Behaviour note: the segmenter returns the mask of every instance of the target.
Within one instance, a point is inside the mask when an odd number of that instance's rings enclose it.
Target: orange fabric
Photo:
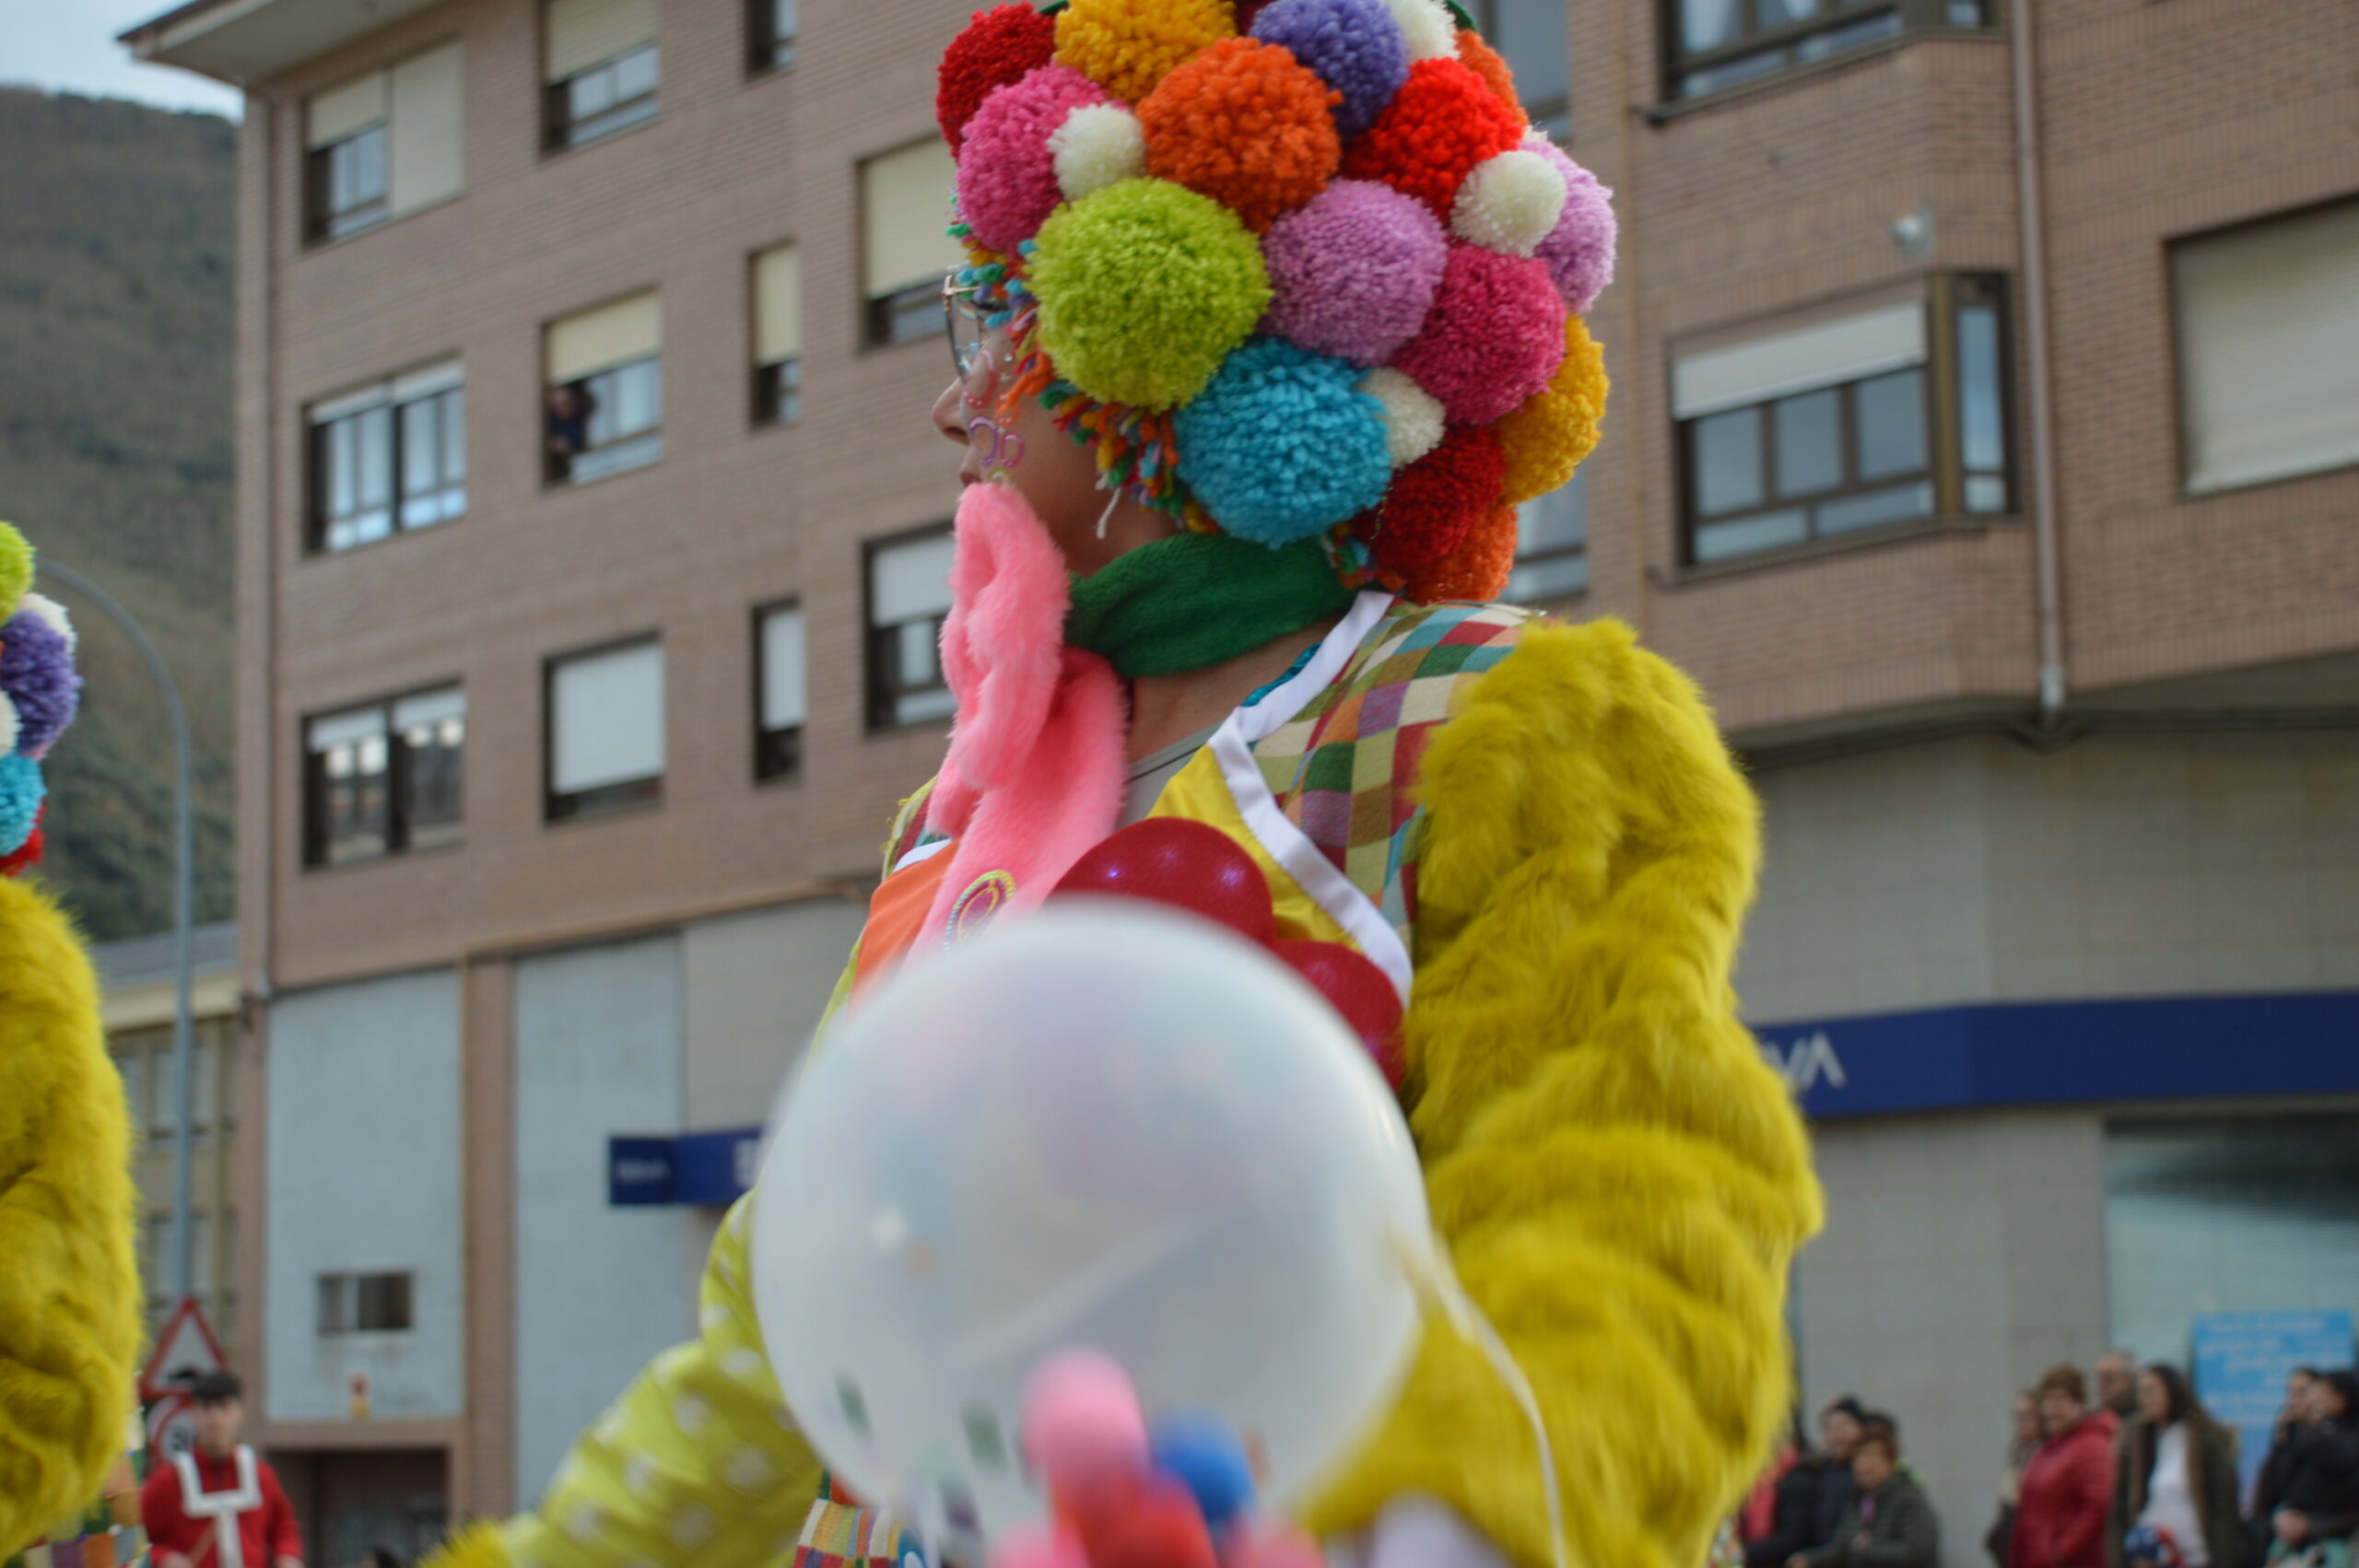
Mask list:
[[[872,895],[867,920],[858,944],[853,989],[855,996],[895,966],[916,942],[953,858],[946,849],[886,876]]]

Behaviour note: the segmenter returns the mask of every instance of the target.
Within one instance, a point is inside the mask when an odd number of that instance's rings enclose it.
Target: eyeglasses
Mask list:
[[[978,307],[975,285],[960,285],[955,275],[945,278],[943,298],[947,334],[957,377],[962,381],[968,377],[983,345],[986,329],[984,312]]]

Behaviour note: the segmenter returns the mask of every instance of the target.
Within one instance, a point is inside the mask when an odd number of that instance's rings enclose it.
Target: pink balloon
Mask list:
[[[1311,983],[1339,1011],[1396,1091],[1402,1083],[1404,1067],[1400,1033],[1403,1011],[1398,992],[1383,971],[1358,952],[1336,942],[1290,940],[1273,943],[1278,957]]]
[[[989,1568],[1091,1568],[1079,1539],[1069,1530],[1028,1524],[1004,1532],[988,1558]]]
[[[1189,819],[1149,818],[1115,832],[1086,852],[1056,886],[1055,893],[1134,896],[1176,906],[1221,923],[1261,943],[1271,942],[1276,933],[1269,880],[1249,852],[1219,829]]]
[[[1144,1469],[1149,1453],[1147,1429],[1138,1398],[1127,1375],[1110,1359],[1093,1351],[1064,1352],[1041,1364],[1027,1381],[1021,1410],[1021,1441],[1028,1464],[1053,1489],[1086,1486],[1092,1479],[1112,1471]]]

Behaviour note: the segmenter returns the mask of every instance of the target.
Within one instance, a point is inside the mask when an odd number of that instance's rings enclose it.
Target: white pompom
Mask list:
[[[38,592],[29,591],[22,595],[18,606],[18,612],[29,612],[58,632],[65,639],[69,655],[78,650],[78,637],[65,608],[54,601]]]
[[[1143,128],[1133,113],[1120,104],[1101,103],[1077,106],[1050,135],[1050,146],[1060,187],[1067,201],[1077,201],[1100,189],[1145,173],[1145,152]]]
[[[1373,370],[1361,381],[1358,390],[1376,398],[1382,406],[1390,460],[1396,469],[1415,462],[1438,447],[1444,437],[1444,405],[1404,373],[1386,366]]]
[[[4,693],[0,693],[0,757],[14,754],[20,728],[20,719],[13,701]]]
[[[1385,0],[1399,25],[1407,46],[1407,56],[1412,63],[1431,58],[1455,58],[1457,53],[1456,24],[1441,0]]]
[[[1496,155],[1478,164],[1460,185],[1450,224],[1454,234],[1478,246],[1520,257],[1531,257],[1555,227],[1567,199],[1567,187],[1560,169],[1535,151],[1517,149]]]

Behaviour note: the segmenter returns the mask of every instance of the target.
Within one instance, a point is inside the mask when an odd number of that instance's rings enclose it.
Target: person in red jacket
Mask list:
[[[272,1469],[237,1440],[243,1417],[242,1385],[233,1374],[223,1372],[199,1378],[193,1387],[198,1431],[194,1451],[156,1466],[140,1491],[142,1522],[149,1537],[156,1568],[303,1568],[300,1537],[292,1509]]]
[[[2103,1568],[2107,1561],[2105,1532],[2114,1479],[2116,1422],[2089,1412],[2084,1378],[2075,1366],[2061,1363],[2045,1373],[2036,1388],[2046,1441],[2024,1469],[2007,1568]]]

